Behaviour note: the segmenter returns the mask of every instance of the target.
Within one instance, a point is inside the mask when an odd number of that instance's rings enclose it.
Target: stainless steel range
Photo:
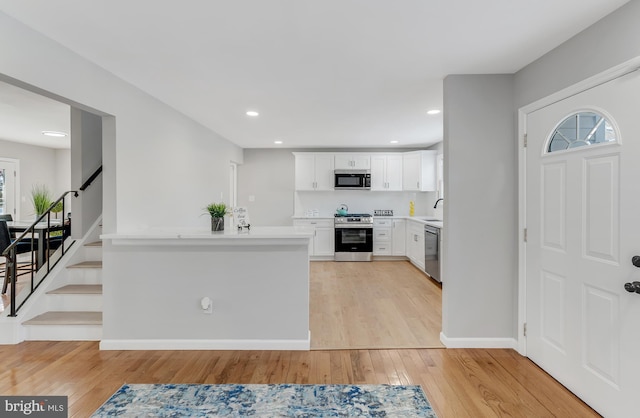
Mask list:
[[[334,220],[335,236],[335,253],[334,257],[335,261],[371,261],[373,248],[373,218],[371,214],[354,214],[336,215]]]

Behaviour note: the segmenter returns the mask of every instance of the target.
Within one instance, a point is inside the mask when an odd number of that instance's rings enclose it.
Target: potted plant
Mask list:
[[[47,187],[43,185],[36,185],[32,187],[31,196],[33,205],[36,212],[36,217],[38,217],[44,213],[45,213],[52,203],[51,196],[49,191]]]
[[[206,208],[211,217],[211,231],[224,231],[224,217],[227,213],[227,207],[225,203],[210,203]]]

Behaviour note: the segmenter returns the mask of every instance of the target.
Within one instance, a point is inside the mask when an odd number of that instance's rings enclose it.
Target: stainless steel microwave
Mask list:
[[[370,170],[335,170],[334,174],[335,179],[334,184],[334,190],[371,190],[371,177]]]

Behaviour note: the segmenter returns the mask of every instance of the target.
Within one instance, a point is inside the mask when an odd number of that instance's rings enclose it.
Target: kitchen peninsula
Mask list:
[[[289,226],[277,227],[254,227],[249,231],[227,230],[223,233],[194,228],[174,229],[155,229],[102,235],[104,277],[111,278],[103,283],[103,336],[100,349],[205,349],[308,350],[310,346],[309,321],[309,264],[308,249],[313,230]]]

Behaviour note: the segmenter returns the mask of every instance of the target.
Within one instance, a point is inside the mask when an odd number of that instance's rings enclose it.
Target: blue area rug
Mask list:
[[[93,417],[248,417],[351,417],[436,417],[420,386],[366,385],[298,385],[282,384],[260,385],[243,385],[229,384],[219,385],[177,384],[125,384],[91,416]]]

